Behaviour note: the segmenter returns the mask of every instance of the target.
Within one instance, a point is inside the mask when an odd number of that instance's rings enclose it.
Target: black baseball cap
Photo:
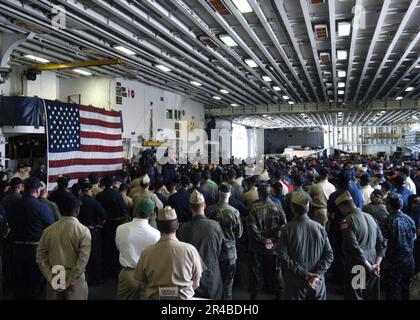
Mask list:
[[[89,181],[88,179],[87,181],[83,181],[80,183],[79,184],[82,190],[82,191],[86,191],[92,189],[92,185]]]
[[[9,183],[10,187],[12,187],[12,188],[18,185],[23,184],[23,180],[22,179],[18,177],[15,177],[11,179]]]
[[[73,211],[80,207],[82,204],[82,203],[73,193],[69,192],[67,193],[65,193],[65,194],[59,201],[60,208],[62,208],[64,212],[68,213]]]
[[[384,197],[382,196],[384,196],[382,191],[378,189],[374,189],[376,190],[373,190],[372,194],[377,197],[382,198]]]

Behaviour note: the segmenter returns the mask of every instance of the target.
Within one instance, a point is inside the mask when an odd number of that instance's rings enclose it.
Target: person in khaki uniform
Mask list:
[[[91,236],[88,228],[81,224],[77,218],[81,204],[80,200],[76,198],[73,194],[70,193],[62,199],[61,204],[63,209],[61,218],[55,223],[45,229],[40,240],[36,255],[38,264],[41,271],[48,282],[47,295],[47,300],[87,300],[88,296],[88,287],[85,276],[85,268],[89,259],[91,248]],[[64,290],[54,290],[52,286],[52,281],[54,277],[52,273],[52,268],[57,265],[64,266],[66,272],[65,277],[66,281]]]
[[[313,201],[313,219],[325,227],[328,221],[328,214],[327,205],[329,197],[332,193],[336,191],[335,186],[328,181],[329,171],[327,168],[322,168],[319,172],[319,179],[318,183],[309,186],[308,193],[312,197]]]
[[[256,176],[251,176],[253,177],[249,177],[246,181],[249,187],[248,191],[243,194],[243,199],[242,197],[243,202],[248,209],[252,206],[252,204],[258,200],[259,198],[257,190],[257,186],[259,183],[259,178]]]
[[[134,215],[133,204],[133,199],[126,194],[129,193],[129,186],[126,184],[121,184],[119,188],[119,191],[122,197],[127,209],[127,213],[128,212],[130,216],[133,215]]]
[[[206,268],[196,248],[189,244],[179,241],[175,235],[179,225],[176,213],[169,205],[158,211],[157,225],[158,229],[161,233],[161,238],[157,243],[144,249],[140,257],[134,276],[140,283],[140,299],[159,299],[159,287],[178,287],[178,299],[191,299],[194,295],[194,290],[199,286],[201,275]]]
[[[120,253],[119,260],[122,268],[119,274],[118,282],[117,297],[118,300],[137,300],[139,295],[139,282],[134,277],[135,269],[138,263],[140,255],[145,248],[156,243],[160,238],[160,232],[148,224],[148,219],[149,215],[153,214],[155,209],[155,203],[149,198],[145,198],[140,202],[134,215],[133,221],[121,225],[117,228],[116,235],[116,245]]]
[[[99,184],[99,178],[97,174],[96,173],[93,173],[89,174],[89,181],[92,185],[92,197],[95,198],[97,194],[98,194],[103,191],[103,189]]]

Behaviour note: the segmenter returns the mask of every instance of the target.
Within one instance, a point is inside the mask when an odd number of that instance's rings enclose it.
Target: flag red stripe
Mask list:
[[[80,165],[107,165],[123,163],[124,159],[125,158],[107,159],[92,159],[72,158],[74,159],[60,160],[53,160],[49,161],[49,167],[52,168],[56,168],[69,166]]]
[[[67,176],[70,180],[72,179],[76,179],[88,177],[88,175],[91,173],[89,172],[76,172],[72,173],[65,174],[66,178]],[[97,176],[114,175],[120,172],[120,170],[113,170],[111,171],[98,171],[94,172],[99,175]],[[50,175],[48,178],[48,182],[51,183],[52,183],[56,182],[59,177],[59,175]]]
[[[81,145],[80,147],[80,151],[85,152],[122,152],[123,150],[123,146],[111,146],[93,145]],[[106,157],[106,155],[103,156]]]
[[[100,132],[95,132],[81,131],[80,133],[80,137],[85,138],[101,139],[108,140],[120,140],[122,139],[122,135],[120,134],[108,134]]]
[[[80,117],[80,123],[83,124],[88,125],[92,125],[101,126],[107,128],[121,128],[121,123],[117,123],[107,122],[102,120],[86,118]]]
[[[101,115],[116,117],[120,117],[120,112],[116,111],[110,111],[94,107],[90,106],[82,105],[80,105],[80,110],[89,112],[103,114]]]

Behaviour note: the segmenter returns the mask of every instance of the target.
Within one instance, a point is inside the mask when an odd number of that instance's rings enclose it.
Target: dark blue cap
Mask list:
[[[30,177],[25,180],[24,183],[25,188],[40,188],[42,185],[40,179],[39,179],[35,177]]]
[[[59,199],[58,203],[60,207],[61,208],[62,208],[64,212],[68,213],[73,211],[80,207],[82,203],[73,193],[69,192],[67,193],[65,193],[65,195]]]

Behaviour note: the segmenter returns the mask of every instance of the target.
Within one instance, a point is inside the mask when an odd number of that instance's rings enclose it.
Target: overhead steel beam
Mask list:
[[[289,104],[270,105],[235,107],[223,108],[213,107],[208,111],[215,115],[244,115],[267,114],[267,115],[274,114],[289,114],[306,112],[304,113],[329,112],[341,112],[360,111],[360,106],[355,103],[349,103],[344,106],[337,104],[332,105],[328,103],[311,103],[309,104],[294,104],[292,109]],[[419,102],[418,100],[403,100],[399,101],[391,100],[385,101],[377,100],[379,101],[374,101],[367,106],[366,111],[375,111],[408,110],[418,108]]]
[[[335,1],[328,1],[329,21],[330,30],[331,48],[331,57],[332,71],[333,81],[334,99],[337,103],[337,79],[336,58],[336,32],[335,5]],[[346,87],[345,90],[348,91],[348,87]]]
[[[43,71],[50,70],[56,70],[72,68],[79,67],[88,67],[92,66],[111,65],[120,64],[122,63],[122,59],[118,58],[116,59],[109,59],[93,60],[75,61],[59,63],[51,64],[45,64],[33,66],[30,67],[31,70]]]
[[[73,31],[77,33],[79,37],[83,38],[83,36],[87,37],[88,35],[90,42],[95,41],[100,45],[102,50],[106,43],[99,41],[96,39],[94,39],[92,35],[75,31]],[[149,64],[149,67],[153,67],[152,63],[141,60],[137,57],[136,58],[132,58],[128,56],[124,59],[131,60],[131,61],[136,60],[137,64],[135,62],[134,65],[138,65],[138,60],[139,61],[144,64]],[[173,80],[174,82],[178,82],[179,84],[184,86],[188,86],[193,89],[193,85],[189,86],[189,83],[185,85],[185,78],[182,83],[182,81]],[[41,3],[45,6],[46,6],[50,5],[48,1],[44,1],[40,0],[42,1],[36,1]],[[75,18],[74,14],[67,12],[67,19],[71,18]],[[157,70],[155,70],[156,75],[165,76],[163,77],[169,76],[161,72],[157,72]],[[113,50],[113,55],[121,56],[121,54],[117,50]],[[171,77],[180,79],[182,79],[174,74],[173,74],[168,77]],[[106,31],[102,29],[101,31],[100,31],[102,35],[106,35]],[[90,24],[88,22],[84,22],[85,26],[86,25]],[[138,48],[133,49],[137,51]]]
[[[266,32],[270,38],[283,60],[283,61],[290,71],[296,82],[300,87],[302,91],[305,95],[308,102],[311,102],[311,100],[304,85],[303,85],[301,80],[297,74],[296,71],[290,62],[288,57],[286,53],[283,49],[269,22],[267,20],[259,4],[254,0],[248,0],[248,4],[249,3],[256,14],[259,20],[262,24]]]
[[[370,82],[370,84],[362,99],[362,102],[366,101],[372,88],[376,82],[385,64],[388,60],[389,56],[394,49],[402,33],[411,17],[412,13],[414,12],[416,7],[419,0],[412,0],[409,7],[406,12],[394,36],[392,41],[387,50],[383,58],[379,67],[378,67],[374,77]]]
[[[408,99],[413,95],[414,95],[416,91],[420,89],[420,85],[419,87],[420,81],[419,83],[420,77],[420,73],[419,73],[400,93],[399,95],[403,94],[408,86],[413,86],[414,88],[414,89],[406,94],[405,98]]]
[[[420,38],[420,32],[417,32],[417,34],[414,39],[410,42],[409,46],[406,48],[404,53],[399,60],[387,77],[382,83],[381,87],[377,90],[375,95],[374,95],[373,99],[376,99],[381,92],[394,74],[400,67],[405,60],[406,58],[411,52],[414,47],[417,43]],[[420,58],[416,58],[418,59],[411,65],[409,69],[410,69],[416,66],[420,60]],[[396,85],[401,79],[401,77],[396,81]],[[402,77],[403,77],[408,73],[408,69],[407,71]]]
[[[101,52],[106,52],[106,54],[111,54],[106,48],[93,45],[91,41],[87,42],[80,37],[77,37],[70,33],[62,29],[59,32],[55,30],[51,31],[51,24],[50,26],[51,21],[47,18],[40,12],[36,12],[33,8],[26,4],[19,6],[19,2],[15,1],[8,1],[10,6],[7,7],[0,4],[0,8],[3,8],[7,14],[12,16],[34,24],[41,28],[45,28],[47,32],[49,31],[55,34],[59,34],[63,33],[68,39],[72,39],[79,43],[84,43],[88,47],[93,47]],[[36,19],[30,16],[30,13],[35,14],[37,18]],[[16,5],[19,10],[15,10],[10,7],[14,6]],[[41,22],[42,18],[49,22]],[[23,9],[25,10],[25,12],[19,11]]]
[[[353,97],[353,102],[357,101],[357,97],[360,89],[364,80],[367,69],[372,57],[375,46],[381,32],[391,0],[384,0],[382,6],[377,23],[375,29],[374,33],[371,40],[367,54],[364,60],[363,68],[358,82],[356,91]],[[350,88],[346,88],[346,99],[347,101],[347,96]]]
[[[194,12],[181,0],[169,0],[170,4],[171,3],[178,9],[188,18],[195,24],[221,48],[223,48],[233,58],[246,70],[251,74],[257,79],[259,83],[263,82],[264,85],[268,88],[266,84],[261,80],[260,75],[242,61],[241,57],[233,50],[227,46],[216,37],[204,21]],[[266,96],[271,102],[276,101],[266,92],[262,91],[262,94]],[[261,90],[260,86],[252,81],[252,86],[260,92]]]
[[[283,22],[284,26],[286,27],[287,33],[293,45],[293,47],[298,58],[302,68],[309,83],[313,92],[317,102],[319,102],[319,100],[317,92],[313,84],[311,76],[309,74],[308,70],[298,43],[293,31],[291,27],[291,23],[289,22],[287,14],[284,8],[284,0],[274,0],[275,3]]]
[[[394,84],[390,89],[388,89],[386,94],[384,97],[384,98],[388,98],[388,97],[393,91],[398,84],[411,72],[420,61],[420,56],[404,73]],[[420,76],[420,74],[419,74],[415,77],[404,86],[402,90],[401,90],[393,97],[397,97],[404,93],[405,89],[418,80]]]
[[[106,17],[91,9],[87,8],[82,4],[74,0],[60,0],[60,2],[77,11],[81,14],[87,16],[97,22],[108,27],[112,30],[120,34],[120,36],[125,37],[129,36],[131,40],[153,51],[156,55],[167,59],[172,66],[175,62],[180,67],[188,70],[197,77],[203,78],[209,83],[214,83],[209,89],[213,90],[213,95],[219,95],[220,93],[216,90],[214,86],[217,88],[217,82],[193,68],[188,64],[173,57],[171,57],[166,53],[150,44],[145,40],[141,40],[126,29],[120,25],[110,20]],[[129,21],[134,27],[138,28],[143,32],[156,39],[161,39],[143,25],[134,20],[114,7],[110,6],[107,2],[96,0],[95,3],[103,7],[124,20]],[[162,39],[161,40],[167,47],[184,57],[197,64],[204,65],[193,59],[182,50]],[[185,77],[194,80],[190,73],[186,73],[183,71],[174,69],[174,72],[180,72]],[[245,93],[243,91],[240,95],[232,90],[232,95],[235,95],[237,100],[242,100]],[[82,22],[80,17],[67,12],[66,14],[79,21]],[[121,38],[110,35],[113,39],[114,43],[121,43]],[[136,52],[137,50],[136,46],[132,46],[125,42],[124,46],[131,48]],[[105,33],[106,31],[99,27],[101,33]],[[219,81],[226,81],[224,78],[220,77]],[[98,26],[91,26],[94,28],[98,28]],[[156,61],[156,63],[162,63],[161,61]],[[169,64],[166,61],[164,63]]]
[[[373,112],[372,111],[368,112],[362,111],[361,113],[360,111],[360,116],[361,117],[357,118],[356,123],[360,123],[362,126],[367,124],[369,120],[368,119],[373,116]],[[362,119],[363,117],[363,121]]]
[[[272,67],[278,74],[283,81],[288,85],[290,90],[292,90],[295,95],[290,97],[300,101],[303,100],[292,84],[284,73],[278,65],[272,56],[265,47],[260,40],[258,36],[254,31],[248,24],[246,20],[241,13],[237,10],[233,3],[229,0],[225,0],[225,3],[230,9],[245,31],[251,38],[264,55],[270,62]],[[273,80],[278,85],[279,85],[282,90],[290,96],[287,89],[283,85],[283,83],[279,82],[275,76]],[[224,26],[229,27],[227,31],[235,32],[224,20]],[[241,44],[247,47],[240,37],[236,35],[237,38],[241,40]],[[281,97],[280,93],[278,97]],[[264,68],[266,67],[262,64]],[[270,87],[271,91],[273,89]],[[281,100],[284,101],[284,99]]]
[[[326,95],[326,90],[323,79],[317,51],[315,38],[314,37],[312,25],[309,14],[308,1],[306,0],[299,0],[308,34],[310,40],[310,44],[319,78],[324,98],[324,101],[328,101],[328,99]]]
[[[207,46],[197,39],[197,35],[192,31],[180,20],[162,6],[155,0],[145,0],[143,4],[158,14],[164,16],[167,22],[171,23],[175,28],[187,37],[199,47],[220,61],[230,70],[234,73],[238,75],[245,83],[240,82],[238,78],[233,75],[225,70],[220,68],[216,71],[220,72],[231,80],[245,88],[244,85],[248,88],[254,86],[257,88],[256,84],[245,76],[240,70],[229,61],[225,57],[215,50]],[[258,101],[262,102],[265,98],[257,93],[255,97]]]
[[[167,84],[168,80],[171,81],[175,81],[172,79],[162,79],[156,78],[155,74],[147,70],[143,70],[141,75],[148,79],[148,84],[150,84],[150,80],[159,82],[159,88],[162,88],[162,84],[167,86],[171,91],[184,95],[186,95],[186,92],[175,87],[171,86]],[[122,68],[121,66],[117,67],[105,66],[100,67],[91,67],[90,70],[94,70],[99,69],[98,72],[92,72],[95,74],[100,75],[104,74],[103,70],[110,70],[113,75],[117,75],[121,77],[127,77],[127,71],[117,68]],[[54,60],[74,58],[78,57],[80,60],[80,56],[67,54],[65,55],[53,52],[52,50],[57,48],[53,48],[50,46],[47,47],[49,48],[42,51],[47,58]],[[28,43],[23,46],[18,48],[17,51],[26,53],[27,54],[32,53],[36,50],[36,46]],[[196,100],[200,100],[204,103],[208,103],[206,100],[202,99],[202,95],[196,96],[192,95],[193,91],[190,91],[189,94]],[[134,77],[138,78],[138,74],[136,71]],[[77,75],[72,75],[73,78]],[[30,49],[26,49],[27,46]]]
[[[8,69],[9,68],[8,64],[7,64],[12,53],[18,46],[33,38],[35,34],[34,32],[30,32],[26,34],[3,34],[1,35],[0,58],[0,68]]]
[[[347,95],[350,89],[350,81],[353,65],[354,55],[359,27],[361,16],[360,9],[361,11],[363,0],[356,0],[355,8],[355,12],[352,25],[351,38],[350,48],[348,56],[348,66],[346,76],[346,82],[345,91],[346,95],[344,100],[347,101]]]
[[[9,16],[15,17],[36,25],[41,28],[44,28],[47,32],[52,32],[53,34],[62,35],[66,36],[67,39],[71,39],[79,43],[84,43],[87,47],[94,48],[100,52],[107,54],[119,56],[113,51],[104,47],[102,42],[97,41],[96,45],[92,43],[93,39],[91,36],[87,42],[82,35],[75,36],[75,35],[63,29],[59,31],[53,30],[51,31],[51,21],[44,16],[43,13],[37,11],[27,4],[23,4],[18,1],[9,1],[7,6],[0,3],[0,10],[4,12]],[[135,59],[128,59],[135,65],[142,67],[147,63],[139,58]],[[158,76],[162,73],[156,72],[156,75]],[[32,17],[31,14],[35,14],[36,18]],[[42,19],[49,21],[50,22],[43,22]],[[13,9],[14,6],[17,9]],[[151,66],[151,63],[148,64]]]
[[[147,72],[143,72],[141,77],[138,75],[135,76],[138,80],[142,82],[162,89],[171,91],[179,94],[184,96],[188,96],[185,92],[175,87],[168,85],[164,80],[158,79],[154,76],[150,76]],[[89,69],[94,71],[91,73],[101,76],[110,76],[105,74],[103,69],[113,67],[93,67]],[[62,73],[67,69],[57,70],[57,76],[68,78],[81,78],[75,74]],[[121,77],[126,77],[127,73],[122,70],[111,70],[112,74]],[[201,98],[201,96],[188,95],[191,99],[205,104],[209,103],[207,101]],[[27,53],[34,52],[23,48],[18,48],[17,51]],[[15,54],[13,59],[20,62],[21,66],[25,61],[21,59],[15,59],[18,58]],[[49,53],[45,55],[48,57],[54,58],[54,53]],[[96,69],[100,69],[97,73]]]
[[[271,78],[273,82],[274,82],[286,93],[290,96],[291,95],[278,80],[277,77],[272,74],[264,65],[256,55],[229,25],[220,15],[219,13],[215,12],[211,6],[204,0],[198,0],[199,2],[206,10],[222,27],[234,40],[252,59],[256,62],[263,72]],[[258,76],[265,87],[272,91],[272,87],[263,80],[262,81],[261,76]],[[282,95],[276,91],[273,91],[274,95],[275,95],[282,101],[286,101],[282,97]]]
[[[29,70],[31,68],[30,64],[22,55],[33,54],[38,51],[36,51],[37,46],[28,43],[23,46],[21,46],[15,50],[13,55],[15,58],[19,58],[23,65],[27,65]],[[57,60],[65,59],[70,61],[71,57],[57,53],[53,52],[45,47],[42,52],[44,57],[45,57],[52,61]],[[97,76],[103,76],[105,75],[109,77],[110,73],[106,71],[105,72],[103,67],[93,67],[88,70],[93,71],[92,73]],[[75,77],[80,77],[80,74],[73,73],[71,70],[66,70],[66,68],[61,69],[50,69],[56,71],[69,71]]]
[[[129,1],[123,0],[119,0],[114,3],[118,3],[122,8],[130,10],[132,14],[143,22],[158,30],[169,39],[176,43],[182,50],[174,46],[168,41],[160,36],[154,36],[154,39],[158,41],[164,46],[169,48],[204,70],[210,74],[222,84],[222,83],[232,91],[239,91],[243,95],[248,97],[247,99],[256,103],[256,98],[245,91],[248,87],[234,76],[222,69],[218,68],[216,72],[213,68],[217,68],[211,64],[207,56],[201,53],[187,42],[182,39],[181,37],[175,36],[174,32],[168,29],[155,19],[148,13],[141,10]],[[148,32],[149,34],[153,31],[147,29],[144,24],[140,24],[135,21],[131,17],[127,15],[116,9],[105,1],[97,0],[94,2],[97,3],[108,11],[118,15],[123,19],[127,20],[131,18],[131,24],[143,32]],[[219,74],[221,73],[231,80],[230,81]],[[238,84],[241,88],[231,82],[239,83]],[[213,66],[208,68],[207,64]],[[194,55],[199,61],[193,58]]]

